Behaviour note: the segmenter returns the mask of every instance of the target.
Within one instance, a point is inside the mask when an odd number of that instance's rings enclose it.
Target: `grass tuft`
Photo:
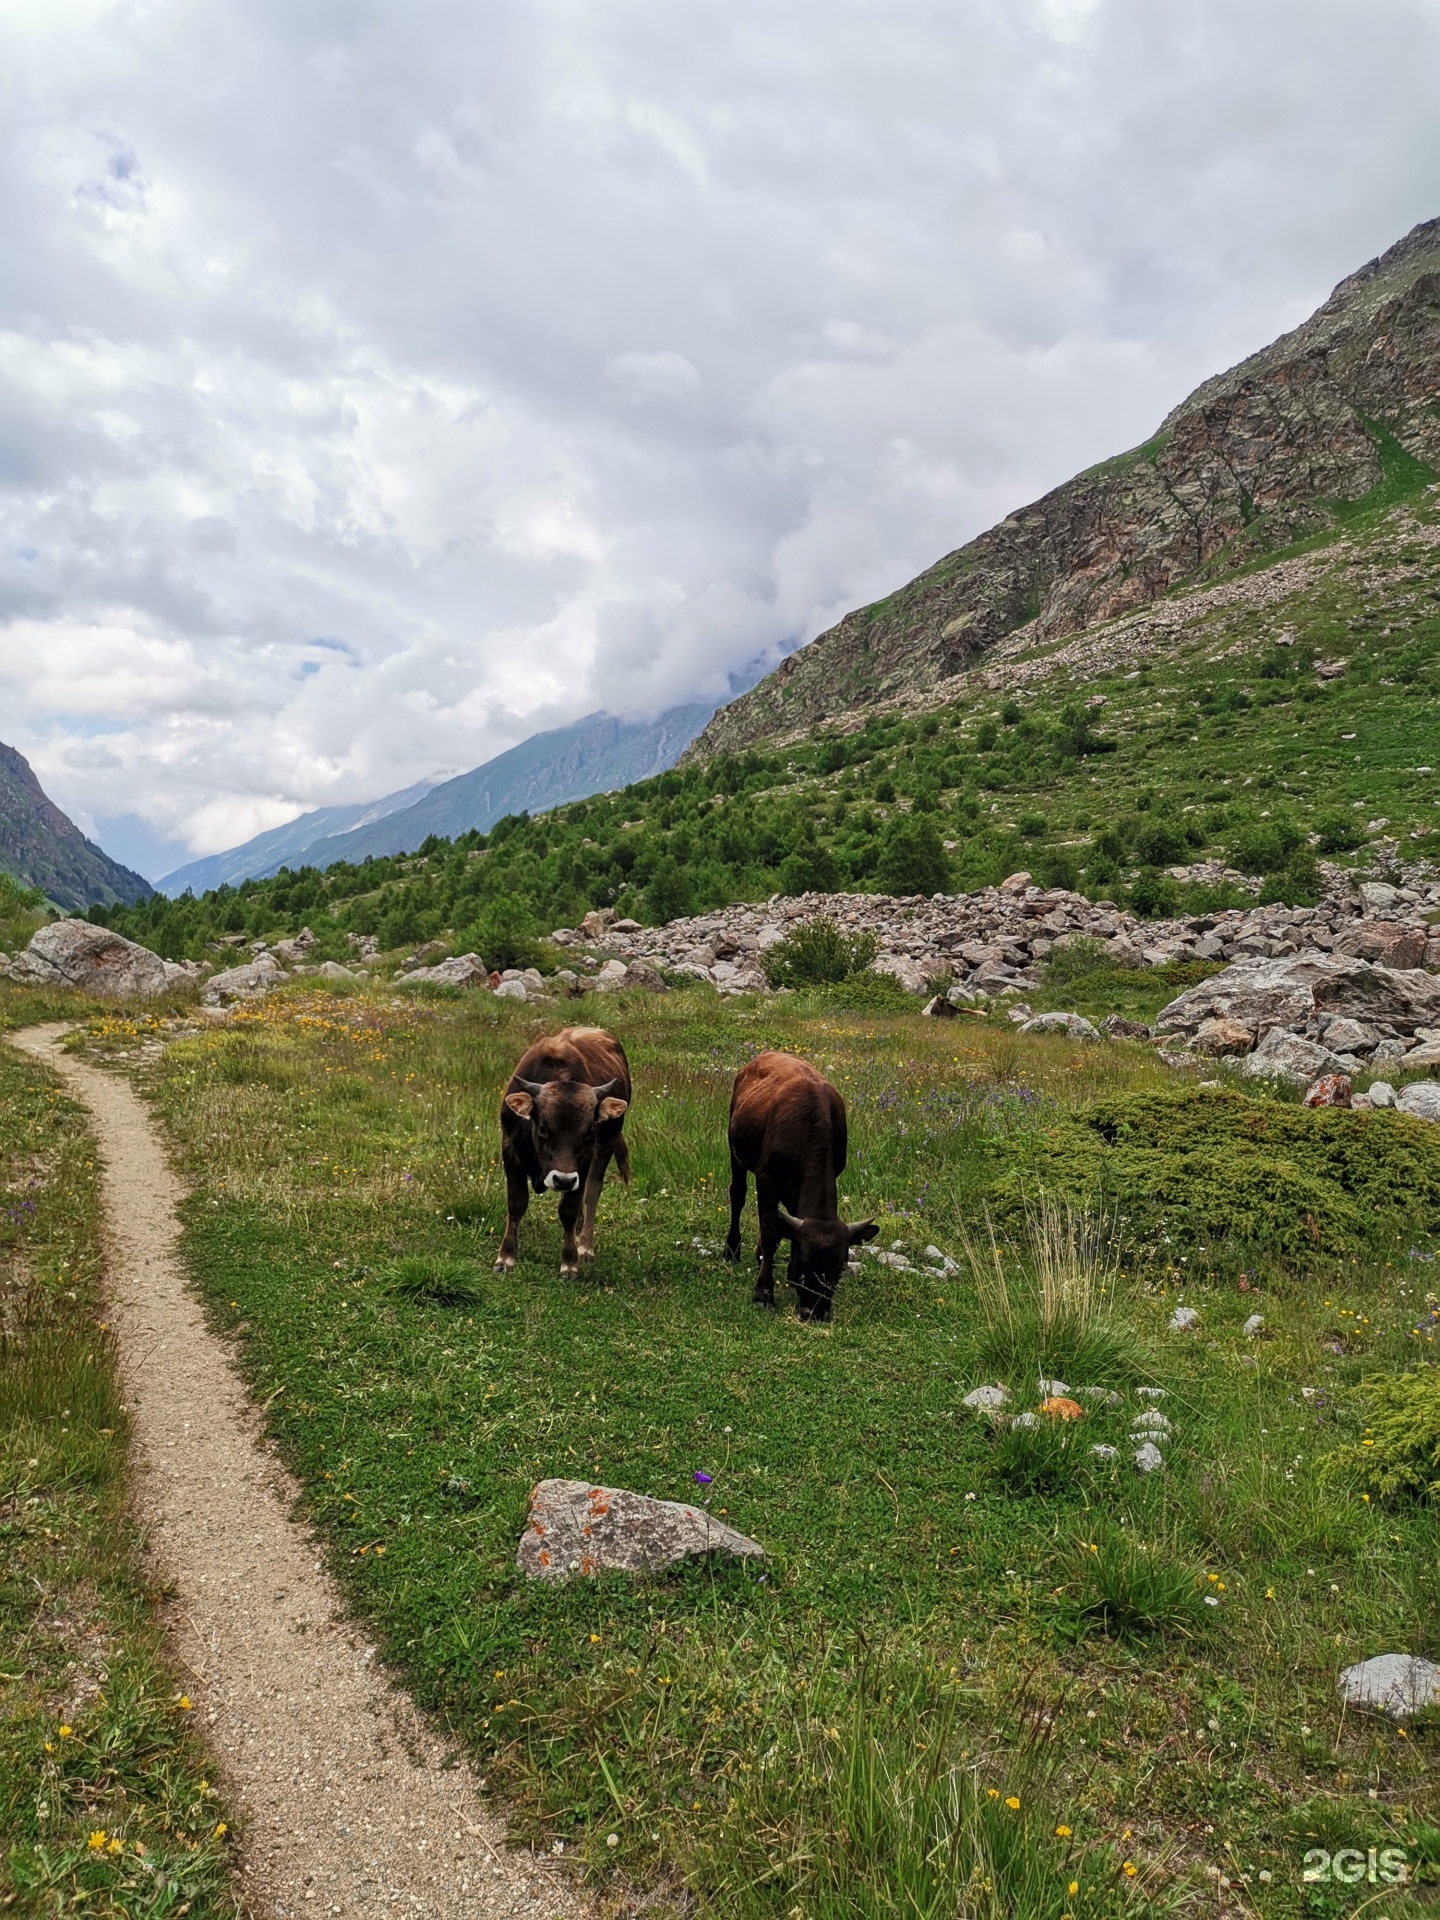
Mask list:
[[[403,1257],[390,1268],[387,1277],[389,1292],[412,1303],[453,1307],[476,1306],[483,1303],[485,1296],[480,1272],[475,1263],[444,1255],[425,1254]]]

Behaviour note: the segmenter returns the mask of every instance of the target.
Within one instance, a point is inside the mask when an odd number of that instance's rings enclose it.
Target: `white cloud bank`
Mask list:
[[[600,706],[640,713],[724,688],[730,669],[787,650],[1076,469],[1141,439],[1196,381],[1300,319],[1342,275],[1440,207],[1440,0],[824,0],[609,0],[429,0],[340,9],[319,0],[18,0],[0,17],[0,735],[31,756],[52,794],[86,824],[126,815],[182,853],[215,850],[314,805],[364,797],[476,763],[532,731]]]

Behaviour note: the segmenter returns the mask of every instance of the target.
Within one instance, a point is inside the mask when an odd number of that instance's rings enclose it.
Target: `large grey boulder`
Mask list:
[[[1245,1060],[1242,1071],[1247,1077],[1280,1079],[1298,1087],[1307,1087],[1322,1075],[1339,1071],[1340,1062],[1326,1047],[1280,1029],[1272,1029]]]
[[[1076,1013],[1059,1011],[1040,1014],[1024,1022],[1019,1029],[1023,1033],[1056,1034],[1083,1041],[1097,1041],[1100,1037],[1098,1030],[1087,1018]]]
[[[1440,1081],[1423,1081],[1404,1087],[1395,1098],[1394,1107],[1400,1112],[1432,1122],[1440,1122]]]
[[[157,954],[108,930],[85,921],[64,919],[38,929],[26,949],[10,963],[9,974],[14,981],[34,986],[70,988],[104,998],[126,1000],[156,997],[172,986],[165,963]]]
[[[1347,1704],[1382,1711],[1396,1721],[1410,1718],[1429,1707],[1440,1707],[1440,1667],[1419,1656],[1393,1653],[1376,1656],[1342,1670],[1338,1678],[1338,1688]]]
[[[1296,955],[1242,960],[1178,997],[1163,1010],[1155,1022],[1156,1033],[1195,1035],[1207,1020],[1234,1021],[1262,1035],[1271,1028],[1298,1029],[1320,1014],[1341,1014],[1368,1022],[1382,1021],[1409,1035],[1419,1026],[1440,1023],[1440,979],[1421,970],[1387,968],[1356,957],[1308,951]]]
[[[236,999],[266,992],[271,984],[283,976],[283,970],[269,953],[263,953],[253,962],[214,974],[205,983],[203,992],[206,1000],[212,1003],[225,999]]]
[[[450,958],[433,965],[415,967],[399,977],[396,982],[397,987],[411,987],[425,985],[462,987],[488,985],[488,971],[479,955],[472,953]]]
[[[607,1571],[654,1572],[695,1556],[720,1555],[741,1559],[762,1559],[765,1552],[757,1543],[712,1516],[706,1509],[576,1480],[550,1479],[539,1482],[531,1492],[527,1527],[520,1540],[516,1562],[521,1572],[534,1579],[561,1583],[577,1573],[585,1577]]]

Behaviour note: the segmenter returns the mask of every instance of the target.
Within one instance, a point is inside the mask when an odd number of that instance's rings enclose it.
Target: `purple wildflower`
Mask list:
[[[700,1470],[696,1470],[693,1475],[695,1482],[701,1485],[708,1485],[712,1484],[712,1476]]]

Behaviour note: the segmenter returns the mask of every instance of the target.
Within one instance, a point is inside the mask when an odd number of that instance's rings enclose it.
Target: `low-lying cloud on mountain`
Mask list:
[[[598,709],[639,716],[726,692],[729,672],[812,636],[1080,467],[1144,438],[1194,382],[1299,321],[1342,274],[1434,211],[1440,14],[1429,0],[1222,0],[1202,10],[1146,0],[1036,0],[961,10],[920,0],[677,10],[646,0],[586,12],[562,3],[335,12],[311,3],[200,9],[162,5],[12,9],[0,30],[6,247],[0,360],[0,694],[6,733],[82,827],[175,847],[157,872],[290,819],[473,767],[528,735]]]

